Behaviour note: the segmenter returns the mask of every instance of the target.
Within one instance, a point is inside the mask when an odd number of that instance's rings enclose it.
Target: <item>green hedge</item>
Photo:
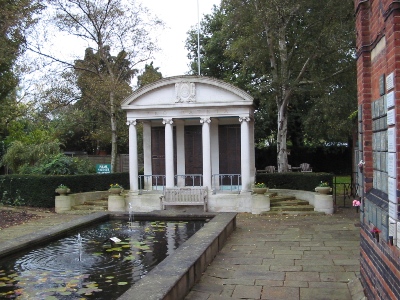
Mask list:
[[[285,173],[266,173],[256,174],[256,183],[265,183],[269,188],[288,189],[312,191],[322,182],[327,182],[332,188],[333,184],[333,174],[327,173],[317,173],[313,172],[309,173],[293,172],[289,172]]]
[[[55,176],[33,175],[6,175],[0,176],[0,203],[11,205],[20,205],[36,207],[54,207],[54,200],[56,195],[55,190],[60,184],[64,184],[70,188],[72,193],[95,191],[103,191],[108,190],[110,184],[115,183],[122,185],[125,189],[129,189],[129,173],[115,173],[113,174],[98,174]]]

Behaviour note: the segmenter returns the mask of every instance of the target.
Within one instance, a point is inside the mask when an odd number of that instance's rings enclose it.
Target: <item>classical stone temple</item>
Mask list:
[[[400,189],[399,173],[400,117],[400,14],[400,2],[391,0],[355,0],[356,25],[357,33],[357,59],[359,130],[359,136],[358,143],[359,147],[358,170],[358,189],[361,202],[360,212],[361,228],[361,279],[368,299],[400,299],[400,207],[399,203]]]
[[[202,76],[177,76],[160,80],[137,90],[123,101],[122,109],[126,111],[129,128],[129,152],[130,188],[129,201],[137,211],[148,211],[160,208],[159,194],[161,188],[201,186],[208,188],[209,210],[216,211],[251,211],[251,186],[255,178],[253,99],[248,93],[222,81]],[[137,135],[139,123],[143,126],[143,152],[144,174],[139,176]]]

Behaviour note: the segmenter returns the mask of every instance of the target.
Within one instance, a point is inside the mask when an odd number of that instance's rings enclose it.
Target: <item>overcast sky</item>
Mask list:
[[[162,73],[163,77],[167,77],[186,74],[189,71],[187,55],[187,51],[185,48],[185,41],[187,36],[187,32],[191,26],[197,26],[198,16],[198,12],[197,8],[199,7],[199,16],[201,21],[203,15],[211,13],[213,5],[220,6],[220,0],[142,0],[142,3],[152,11],[156,15],[166,23],[166,28],[162,33],[158,33],[159,46],[161,50],[157,55],[152,66],[159,67],[159,71]]]

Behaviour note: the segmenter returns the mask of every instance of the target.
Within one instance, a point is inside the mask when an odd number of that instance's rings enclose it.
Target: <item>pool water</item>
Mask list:
[[[129,222],[121,220],[112,220],[74,232],[70,235],[42,247],[35,248],[17,256],[0,260],[0,299],[105,299],[109,300],[116,299],[189,238],[197,231],[204,226],[204,221],[175,222],[171,221],[145,221]],[[117,242],[113,242],[110,238],[116,238]]]

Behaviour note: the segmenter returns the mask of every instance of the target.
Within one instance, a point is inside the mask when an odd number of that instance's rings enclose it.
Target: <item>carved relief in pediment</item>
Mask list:
[[[195,88],[195,83],[187,82],[181,82],[175,84],[175,89],[176,97],[175,102],[177,103],[190,102],[194,102],[196,101],[195,97],[196,93]]]

